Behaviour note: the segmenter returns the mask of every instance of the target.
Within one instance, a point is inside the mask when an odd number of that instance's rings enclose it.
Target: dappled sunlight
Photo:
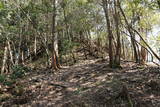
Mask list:
[[[21,81],[25,87],[24,95],[28,96],[31,100],[27,99],[29,102],[25,104],[26,106],[31,105],[41,106],[45,105],[49,106],[50,105],[55,105],[60,106],[67,104],[74,104],[84,102],[89,104],[93,103],[94,105],[98,105],[106,102],[99,99],[106,99],[107,102],[108,103],[114,101],[118,103],[120,101],[114,99],[114,96],[119,96],[119,94],[125,85],[128,87],[128,92],[132,100],[143,102],[149,99],[155,100],[160,97],[160,92],[159,94],[160,87],[160,83],[153,78],[159,78],[159,70],[154,67],[137,66],[130,62],[126,62],[122,64],[129,65],[121,69],[112,69],[106,66],[105,62],[98,61],[94,61],[86,60],[87,64],[86,63],[82,63],[77,66],[66,67],[55,73],[49,71],[45,71],[39,70],[35,72],[32,72],[32,77],[30,73],[26,75],[25,80]],[[19,103],[26,100],[22,99],[16,102]],[[75,100],[81,98],[81,101]],[[5,97],[10,96],[9,94]]]
[[[160,107],[160,19],[160,0],[0,0],[0,107],[83,107]]]

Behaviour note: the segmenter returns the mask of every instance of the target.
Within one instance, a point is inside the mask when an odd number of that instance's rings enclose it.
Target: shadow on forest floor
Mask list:
[[[63,67],[61,70],[54,73],[47,69],[38,69],[30,73],[24,78],[18,81],[17,80],[17,84],[21,84],[23,86],[24,90],[21,95],[17,96],[13,96],[7,100],[3,102],[1,102],[3,106],[20,105],[26,107],[30,106],[37,107],[48,107],[46,106],[55,107],[127,107],[131,106],[138,107],[156,107],[160,106],[160,70],[158,67],[148,66],[147,67],[143,66],[139,66],[131,62],[123,62],[122,65],[123,69],[110,69],[107,65],[107,61],[91,60],[87,60],[79,63],[73,66],[67,67]]]

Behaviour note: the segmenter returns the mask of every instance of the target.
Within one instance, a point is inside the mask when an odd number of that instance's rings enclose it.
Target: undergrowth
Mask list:
[[[31,69],[22,65],[16,65],[12,67],[12,73],[10,74],[0,74],[0,83],[3,83],[1,84],[9,86],[15,83],[16,81],[16,79],[21,78],[23,78],[26,74],[26,73],[31,71]]]

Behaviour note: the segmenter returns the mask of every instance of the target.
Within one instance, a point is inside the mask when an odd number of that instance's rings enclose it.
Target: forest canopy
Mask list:
[[[17,53],[18,59],[24,61],[27,57],[31,57],[32,51],[36,54],[39,49],[43,47],[46,51],[47,56],[49,59],[51,52],[49,48],[51,49],[53,42],[58,43],[55,50],[57,54],[59,50],[59,55],[55,55],[61,58],[57,60],[61,60],[65,54],[73,53],[72,52],[76,45],[81,44],[86,40],[88,44],[92,42],[97,42],[98,44],[92,43],[99,46],[103,49],[98,49],[98,51],[104,51],[103,54],[108,53],[111,60],[118,60],[122,56],[132,60],[131,56],[135,57],[136,62],[140,62],[141,58],[138,55],[138,50],[142,51],[141,47],[148,48],[144,42],[139,36],[142,36],[145,41],[149,43],[155,52],[155,53],[159,51],[158,45],[154,44],[150,40],[154,41],[155,44],[158,40],[159,36],[157,32],[159,27],[159,0],[130,0],[114,1],[101,0],[103,1],[95,0],[55,0],[51,1],[43,0],[18,0],[14,1],[10,0],[1,0],[0,4],[1,34],[1,44],[5,45],[7,41],[10,41],[10,50],[12,54],[10,57],[13,66],[16,60],[15,57]],[[129,49],[128,49],[124,46],[130,45],[134,47]],[[130,51],[129,54],[125,54],[125,49]],[[149,56],[155,55],[150,49],[146,51],[151,51],[151,55]],[[134,30],[138,31],[140,35],[138,36]],[[110,36],[114,36],[114,40],[108,37]],[[118,59],[112,57],[114,56],[119,57]],[[107,52],[107,47],[111,53]],[[123,55],[116,56],[118,55],[123,53]],[[21,57],[23,51],[23,58]],[[52,40],[53,38],[58,40]],[[3,57],[3,49],[2,51],[2,55]],[[135,55],[131,55],[133,50],[133,54]],[[102,57],[100,55],[95,55],[98,56]],[[104,57],[106,55],[101,55]],[[110,26],[110,28],[106,27]],[[113,41],[113,43],[109,43]]]

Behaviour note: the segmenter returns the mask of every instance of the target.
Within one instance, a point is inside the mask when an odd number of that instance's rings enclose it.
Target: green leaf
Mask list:
[[[4,8],[4,6],[2,2],[0,2],[0,10]]]

